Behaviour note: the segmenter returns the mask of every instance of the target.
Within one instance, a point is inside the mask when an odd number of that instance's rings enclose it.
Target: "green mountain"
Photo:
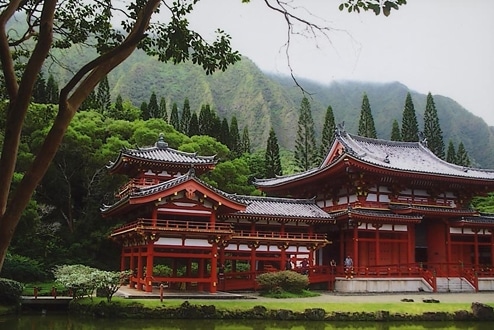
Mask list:
[[[218,72],[209,76],[199,67],[190,63],[175,65],[168,63],[162,63],[138,51],[108,76],[113,99],[120,93],[124,100],[130,100],[138,108],[142,102],[149,102],[152,91],[156,93],[158,100],[163,97],[167,100],[168,113],[175,102],[181,110],[185,97],[189,99],[191,110],[198,112],[203,104],[209,104],[220,116],[229,119],[235,114],[241,131],[247,124],[249,131],[253,149],[265,149],[270,127],[274,128],[281,148],[293,150],[296,133],[299,109],[304,93],[290,77],[273,75],[264,73],[251,61],[244,57],[241,61],[224,72]],[[423,118],[426,102],[426,95],[409,90],[406,86],[398,82],[384,83],[371,83],[348,81],[341,81],[326,85],[299,78],[298,82],[308,94],[319,140],[327,107],[332,106],[336,122],[340,123],[344,121],[347,131],[357,133],[363,93],[367,93],[370,103],[378,137],[384,139],[390,138],[393,119],[397,119],[400,125],[407,92],[411,93],[420,129],[423,127]],[[452,99],[446,96],[434,95],[435,102],[446,147],[451,139],[456,147],[461,140],[465,146],[474,165],[479,167],[494,168],[494,128],[489,126],[479,117],[475,116]],[[67,67],[74,67],[91,56],[86,53],[72,54],[68,52],[67,57],[72,64]],[[67,72],[51,66],[51,71],[59,80],[61,86],[68,78]]]

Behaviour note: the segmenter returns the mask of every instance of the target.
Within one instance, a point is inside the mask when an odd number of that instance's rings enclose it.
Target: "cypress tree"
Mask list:
[[[179,117],[177,104],[175,103],[173,103],[171,112],[170,117],[170,124],[176,129],[174,130],[180,131],[180,122]]]
[[[211,111],[211,126],[208,135],[218,140],[221,127],[221,120],[219,116],[213,111]]]
[[[328,106],[325,116],[323,128],[322,133],[321,143],[319,153],[319,160],[322,161],[326,157],[329,150],[333,142],[335,129],[336,128],[333,110],[331,106]]]
[[[304,97],[301,103],[300,112],[298,123],[297,137],[295,143],[295,160],[298,167],[303,170],[307,170],[315,166],[318,160],[318,151],[316,147],[315,136],[314,123],[311,112],[310,104],[308,99]]]
[[[269,134],[265,155],[265,167],[266,165],[265,175],[267,178],[271,178],[282,175],[282,171],[278,141],[275,132],[273,128],[271,128]]]
[[[109,111],[111,104],[110,88],[107,76],[105,76],[100,82],[98,85],[97,93],[98,111],[102,114],[106,114],[108,110]]]
[[[113,107],[110,107],[108,114],[109,117],[114,119],[118,119],[122,118],[123,112],[124,114],[123,101],[122,96],[119,94],[116,99],[115,103]]]
[[[149,117],[148,106],[146,102],[142,102],[140,108],[141,113],[141,117],[143,120],[147,120],[151,117]]]
[[[199,125],[198,118],[196,113],[192,113],[189,125],[189,130],[187,135],[190,137],[195,135],[199,135]]]
[[[245,127],[244,127],[241,140],[241,150],[242,154],[247,153],[251,154],[251,149],[250,138],[248,128],[248,126],[247,126]]]
[[[199,115],[199,131],[200,135],[210,135],[211,130],[213,123],[212,124],[212,119],[210,107],[207,103],[206,105],[202,105],[201,108]]]
[[[188,98],[185,98],[181,117],[180,126],[181,131],[185,134],[187,134],[189,130],[189,126],[191,117],[191,111],[189,102]]]
[[[157,100],[157,97],[155,93],[156,92],[152,92],[148,105],[147,109],[148,111],[149,118],[160,118],[159,115],[159,108]]]
[[[159,112],[157,116],[157,118],[161,118],[162,119],[166,122],[168,122],[168,116],[166,104],[166,101],[164,97],[163,96],[160,100],[159,108]]]
[[[236,116],[232,116],[232,118],[230,124],[230,149],[232,153],[234,158],[238,157],[242,154],[241,149],[240,142],[241,142],[239,130],[237,121]]]
[[[420,140],[418,135],[419,131],[418,126],[416,115],[413,102],[410,94],[408,91],[406,98],[405,105],[403,113],[402,124],[401,132],[402,140],[406,142],[416,142]]]
[[[58,104],[59,96],[59,90],[58,85],[55,80],[52,74],[50,74],[46,84],[46,103],[49,104]]]
[[[402,141],[400,129],[398,121],[395,119],[392,124],[392,127],[390,140],[393,141]]]
[[[364,93],[363,98],[360,117],[358,135],[364,137],[377,138],[377,133],[375,127],[374,121],[371,110],[370,104],[366,93]]]
[[[46,104],[46,82],[45,80],[42,72],[40,72],[36,81],[33,91],[32,98],[34,103]]]
[[[460,142],[458,148],[456,156],[456,164],[462,166],[468,167],[471,163],[467,152],[462,142]]]
[[[446,157],[446,161],[449,163],[456,164],[457,162],[457,160],[455,148],[452,140],[449,140],[449,142]]]
[[[98,104],[95,91],[93,89],[88,96],[83,102],[80,107],[81,110],[87,110],[92,109],[96,110],[98,108]]]
[[[424,134],[427,141],[427,145],[430,150],[437,156],[442,159],[446,158],[445,157],[445,147],[443,139],[442,130],[441,130],[438,116],[434,101],[431,93],[429,91],[427,98],[426,109],[424,115]]]
[[[230,131],[227,119],[225,118],[222,119],[219,137],[218,141],[225,145],[232,151],[230,144]]]

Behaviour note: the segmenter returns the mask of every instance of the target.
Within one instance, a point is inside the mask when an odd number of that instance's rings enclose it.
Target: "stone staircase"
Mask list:
[[[475,292],[474,287],[467,281],[463,278],[457,277],[439,277],[436,279],[437,287],[437,292]]]

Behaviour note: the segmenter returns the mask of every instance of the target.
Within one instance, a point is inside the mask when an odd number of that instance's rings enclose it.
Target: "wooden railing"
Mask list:
[[[230,224],[219,223],[213,224],[208,222],[167,220],[159,219],[155,220],[151,219],[138,219],[138,220],[127,224],[118,228],[113,231],[112,236],[116,236],[125,233],[136,231],[146,232],[146,231],[159,233],[160,232],[168,232],[172,231],[187,232],[222,233],[233,233]]]
[[[326,239],[326,234],[319,234],[297,233],[290,233],[284,232],[286,233],[267,231],[254,231],[254,232],[246,230],[241,230],[239,231],[235,231],[233,238],[248,238],[265,240],[266,239],[294,240],[320,240],[322,241]]]
[[[140,178],[142,179],[136,178],[138,179],[132,179],[122,186],[115,195],[115,197],[120,198],[124,197],[131,193],[132,192],[137,188],[155,185],[161,182],[159,179],[151,178]]]

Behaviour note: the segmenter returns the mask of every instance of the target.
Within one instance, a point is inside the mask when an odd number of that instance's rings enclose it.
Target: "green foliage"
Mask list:
[[[258,195],[259,191],[254,186],[250,184],[250,173],[247,161],[244,157],[239,158],[217,164],[214,170],[206,174],[202,177],[205,181],[215,187],[219,188],[224,191],[230,193],[250,195]]]
[[[472,207],[476,210],[480,212],[485,213],[494,214],[494,193],[491,193],[486,196],[482,196],[474,197],[472,200]]]
[[[275,272],[270,272],[259,275],[256,279],[260,286],[262,290],[273,293],[280,292],[284,291],[294,293],[301,293],[309,284],[309,280],[307,276],[298,273],[290,270]]]
[[[408,2],[405,0],[384,0],[386,1],[378,0],[346,0],[339,5],[339,11],[347,10],[350,14],[353,10],[353,12],[360,13],[360,11],[373,11],[377,15],[382,14],[386,16],[390,15],[392,9],[398,10],[400,6],[404,5]]]
[[[110,109],[111,103],[110,87],[109,85],[108,78],[109,77],[105,76],[98,85],[96,98],[97,100],[98,105],[98,109],[100,113],[106,115]]]
[[[446,157],[446,161],[453,164],[456,164],[457,160],[456,151],[452,140],[449,140],[447,152]]]
[[[170,123],[173,127],[175,130],[180,131],[180,123],[179,116],[178,107],[176,103],[173,103],[171,112],[170,117]]]
[[[185,138],[180,144],[179,150],[186,152],[196,153],[200,155],[207,156],[215,156],[220,159],[226,159],[229,153],[228,148],[223,144],[217,141],[213,138],[209,136],[196,135],[189,138]],[[165,140],[168,141],[169,135],[165,135]]]
[[[271,128],[267,144],[265,155],[265,177],[269,178],[273,178],[277,176],[282,176],[283,172],[281,164],[279,147],[277,139],[276,134],[273,128]]]
[[[297,137],[295,143],[295,158],[297,166],[304,171],[308,170],[316,166],[318,159],[318,151],[316,147],[314,122],[311,111],[309,100],[305,97],[304,97],[301,103],[298,122]]]
[[[336,128],[334,115],[332,107],[328,106],[327,110],[325,115],[323,128],[320,148],[319,155],[319,160],[322,162],[327,155],[334,139],[335,129]]]
[[[180,126],[179,128],[180,132],[185,133],[183,134],[188,134],[190,125],[191,117],[191,113],[190,104],[188,98],[184,99],[184,103],[181,115],[180,122]]]
[[[462,166],[469,167],[471,164],[468,154],[464,146],[463,142],[460,142],[458,146],[456,157],[456,164]]]
[[[407,93],[404,110],[403,111],[402,124],[402,128],[401,132],[402,140],[406,142],[416,142],[420,140],[418,135],[419,131],[418,126],[417,119],[412,98],[410,93]]]
[[[443,134],[441,129],[437,112],[432,94],[429,92],[427,96],[427,100],[426,109],[424,115],[424,135],[426,139],[427,143],[427,147],[437,156],[442,159],[446,158],[445,157]]]
[[[153,266],[153,276],[164,276],[168,277],[172,275],[172,268],[166,265],[160,264],[158,264]]]
[[[364,93],[361,110],[359,125],[358,135],[364,137],[377,138],[377,134],[371,109],[367,94]]]
[[[402,141],[402,139],[399,124],[397,120],[395,119],[393,122],[392,127],[390,139],[392,141]]]
[[[7,278],[21,282],[25,283],[28,282],[42,281],[47,279],[48,275],[45,271],[43,265],[39,261],[31,259],[31,258],[15,254],[8,254],[5,261],[4,265],[0,273],[2,277]]]
[[[23,287],[21,283],[10,279],[0,278],[0,304],[15,304],[20,303]]]

